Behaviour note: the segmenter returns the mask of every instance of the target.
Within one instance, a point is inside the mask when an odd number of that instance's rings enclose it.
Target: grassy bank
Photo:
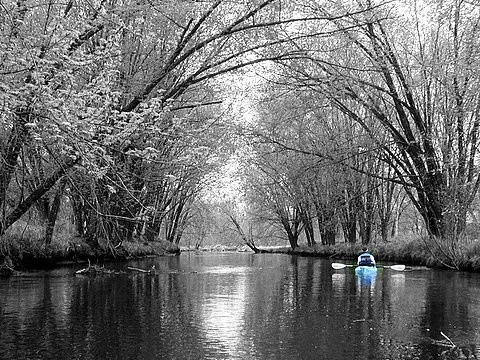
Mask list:
[[[466,243],[458,244],[454,250],[431,239],[415,238],[416,239],[394,241],[386,243],[369,244],[369,252],[373,254],[378,262],[392,262],[414,266],[424,266],[437,268],[456,269],[464,271],[480,271],[480,241],[473,241]],[[355,263],[357,256],[361,253],[362,247],[361,243],[354,245],[343,243],[332,246],[327,246],[317,245],[313,247],[300,246],[294,250],[288,247],[270,250],[273,252],[296,254],[307,256],[312,256],[327,257],[333,259],[339,259]]]
[[[89,259],[92,263],[115,260],[121,260],[151,256],[162,256],[172,254],[179,254],[180,249],[168,242],[125,242],[114,249],[105,242],[99,242],[98,246],[92,247],[83,238],[70,238],[66,240],[59,238],[54,239],[52,243],[47,246],[38,239],[23,236],[19,238],[10,236],[3,238],[0,244],[0,272],[13,268],[22,270],[37,268],[54,267],[60,265],[86,263]],[[464,242],[456,246],[454,252],[444,250],[445,246],[434,241],[421,238],[399,239],[386,243],[371,244],[368,249],[376,258],[379,263],[386,262],[417,266],[457,269],[465,271],[480,271],[480,241]],[[317,245],[313,247],[300,246],[293,250],[289,246],[279,247],[260,247],[267,252],[276,253],[296,254],[306,256],[315,256],[334,259],[343,260],[347,263],[354,263],[362,248],[362,244],[352,244],[341,243],[334,246],[327,246]],[[237,245],[228,246],[215,245],[202,251],[250,251],[247,246]],[[188,251],[185,247],[182,251]]]
[[[36,239],[32,239],[10,237],[2,239],[0,259],[0,267],[4,263],[4,271],[8,273],[8,268],[19,270],[54,267],[59,265],[87,263],[87,261],[98,262],[139,258],[151,255],[160,256],[179,253],[179,248],[167,242],[123,242],[121,245],[114,248],[105,243],[100,242],[97,246],[93,247],[81,238],[71,238],[68,240],[58,239],[54,239],[51,244],[46,245]]]

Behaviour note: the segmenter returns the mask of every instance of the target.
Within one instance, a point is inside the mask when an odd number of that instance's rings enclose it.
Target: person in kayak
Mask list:
[[[364,247],[362,249],[362,253],[358,256],[357,263],[358,266],[376,266],[375,257],[368,252],[368,248]]]

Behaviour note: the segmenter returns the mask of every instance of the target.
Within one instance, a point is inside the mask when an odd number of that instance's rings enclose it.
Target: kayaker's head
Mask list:
[[[368,248],[365,246],[363,247],[362,248],[362,252],[365,252],[363,253],[368,252]]]

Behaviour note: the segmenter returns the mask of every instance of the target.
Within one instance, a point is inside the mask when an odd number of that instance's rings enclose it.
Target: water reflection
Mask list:
[[[342,294],[344,293],[346,278],[346,274],[344,273],[333,273],[331,277],[332,285],[333,291],[334,289],[334,294]]]
[[[234,277],[228,277],[228,280],[220,278],[208,279],[209,291],[205,292],[200,302],[201,306],[200,311],[201,322],[200,323],[201,331],[206,343],[213,348],[215,352],[220,352],[230,358],[243,352],[247,348],[243,342],[242,330],[244,327],[244,318],[247,304],[246,303],[247,297],[246,290],[247,274],[250,269],[240,268],[233,271],[221,271],[221,269],[216,269],[210,273],[236,274]]]
[[[114,276],[73,276],[71,269],[62,274],[48,273],[22,278],[0,279],[0,359],[282,359],[397,359],[418,357],[423,360],[435,360],[446,347],[440,332],[446,333],[458,346],[470,347],[480,345],[480,303],[480,275],[435,271],[399,273],[385,269],[377,273],[375,278],[365,282],[352,271],[333,271],[328,260],[280,255],[226,254],[183,255],[179,257],[154,259],[120,265],[148,268],[154,264],[162,272],[154,276],[134,273]]]

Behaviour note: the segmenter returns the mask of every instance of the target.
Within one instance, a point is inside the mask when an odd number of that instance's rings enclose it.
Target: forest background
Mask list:
[[[25,264],[36,259],[54,260],[105,255],[118,257],[198,247],[244,243],[254,250],[266,245],[284,245],[301,252],[330,254],[355,253],[361,244],[368,244],[380,258],[437,264],[453,268],[480,268],[479,222],[478,217],[480,96],[478,92],[480,76],[480,2],[461,0],[436,1],[234,0],[200,1],[114,0],[8,0],[0,2],[0,260]]]

